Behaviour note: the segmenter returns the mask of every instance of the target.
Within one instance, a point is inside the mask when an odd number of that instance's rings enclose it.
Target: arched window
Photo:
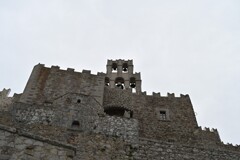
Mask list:
[[[130,80],[130,87],[132,88],[132,92],[134,92],[135,94],[136,90],[136,79],[133,77],[131,77]]]
[[[108,86],[110,85],[110,81],[108,77],[105,77],[105,85]]]
[[[121,77],[117,77],[115,80],[115,86],[116,88],[125,89],[124,83],[124,79]]]
[[[127,63],[123,63],[122,70],[125,74],[126,73],[128,72],[128,64]]]
[[[117,63],[113,63],[112,66],[112,72],[117,72]]]

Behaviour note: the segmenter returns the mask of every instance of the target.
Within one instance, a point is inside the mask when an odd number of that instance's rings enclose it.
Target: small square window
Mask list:
[[[167,116],[166,111],[160,111],[160,119],[163,120],[167,120]]]
[[[162,121],[169,121],[170,119],[169,114],[169,110],[164,108],[156,108],[155,112],[156,111],[157,118]]]

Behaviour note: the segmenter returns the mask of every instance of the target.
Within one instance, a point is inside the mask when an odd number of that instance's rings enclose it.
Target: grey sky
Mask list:
[[[13,92],[18,93],[22,92],[34,65],[38,63],[42,63],[49,67],[53,65],[58,65],[65,70],[68,66],[78,71],[89,68],[93,73],[104,71],[107,59],[134,59],[135,72],[141,72],[143,83],[143,87],[150,95],[152,91],[166,95],[168,91],[177,95],[181,93],[190,95],[199,125],[213,128],[217,128],[223,141],[240,145],[240,129],[239,125],[240,119],[240,62],[240,0],[173,0],[169,1],[161,0],[117,0],[43,0],[39,1],[27,0],[0,0],[0,7],[0,75],[0,88],[11,88]]]

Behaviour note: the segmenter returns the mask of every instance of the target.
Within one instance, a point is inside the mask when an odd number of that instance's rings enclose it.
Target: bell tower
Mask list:
[[[119,59],[117,60],[108,60],[107,63],[107,72],[105,80],[105,85],[110,87],[111,88],[130,89],[133,91],[131,92],[140,93],[141,91],[141,80],[140,73],[133,73],[133,64],[132,60],[123,60]]]

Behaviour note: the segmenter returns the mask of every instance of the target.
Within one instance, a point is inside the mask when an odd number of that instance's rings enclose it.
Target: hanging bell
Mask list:
[[[127,72],[127,68],[123,68],[123,71],[126,72]]]
[[[136,86],[136,84],[135,83],[131,83],[130,86],[131,88],[135,88]]]
[[[118,87],[116,88],[119,88],[123,89],[124,88],[122,83],[118,82],[116,86]]]

